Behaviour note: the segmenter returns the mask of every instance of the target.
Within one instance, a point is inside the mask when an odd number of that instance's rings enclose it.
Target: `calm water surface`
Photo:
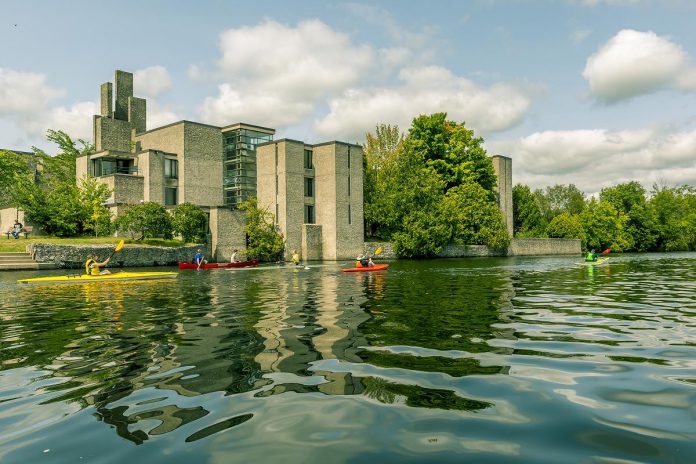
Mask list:
[[[573,265],[574,258],[515,258],[394,262],[386,273],[344,274],[336,263],[306,270],[272,269],[184,271],[173,281],[19,287],[14,279],[50,272],[0,273],[0,462],[5,463],[66,462],[134,463],[325,462],[693,462],[696,458],[696,254],[614,256],[607,265],[590,268]]]

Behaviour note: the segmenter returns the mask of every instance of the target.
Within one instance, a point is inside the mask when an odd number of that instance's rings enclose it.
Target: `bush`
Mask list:
[[[130,206],[123,215],[118,217],[114,222],[117,229],[123,232],[129,233],[133,239],[141,240],[145,238],[150,238],[161,237],[167,239],[171,239],[173,230],[171,217],[163,205],[153,202],[146,202],[142,204]]]
[[[175,207],[172,213],[172,224],[174,233],[181,235],[184,242],[201,242],[205,241],[207,233],[206,229],[207,219],[206,213],[199,207],[190,203],[182,203]]]
[[[276,261],[283,258],[285,247],[285,242],[283,236],[277,230],[274,222],[275,218],[273,214],[263,208],[259,208],[256,199],[251,199],[241,204],[240,209],[246,211],[246,224],[244,228],[248,241],[246,254],[249,259],[258,259],[262,261]]]

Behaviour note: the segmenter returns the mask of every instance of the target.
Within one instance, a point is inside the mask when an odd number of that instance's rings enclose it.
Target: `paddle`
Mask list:
[[[108,259],[109,260],[114,256],[115,252],[119,251],[123,248],[124,244],[124,240],[122,238],[116,246],[114,250],[111,254]]]
[[[383,250],[381,245],[375,250],[374,255],[376,256],[380,254],[381,254],[382,250]]]

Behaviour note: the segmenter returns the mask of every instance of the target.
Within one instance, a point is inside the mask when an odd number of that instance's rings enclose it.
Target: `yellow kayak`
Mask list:
[[[596,265],[600,265],[608,261],[610,259],[608,258],[600,258],[595,261],[588,261],[578,262],[575,264],[589,266]]]
[[[86,274],[78,275],[71,275],[55,276],[20,279],[16,282],[27,284],[51,284],[72,283],[101,282],[133,280],[155,279],[176,278],[178,274],[177,272],[118,272],[116,273],[95,276]]]

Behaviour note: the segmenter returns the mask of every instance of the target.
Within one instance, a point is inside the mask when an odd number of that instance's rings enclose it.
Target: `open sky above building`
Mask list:
[[[513,181],[536,187],[572,182],[589,194],[622,181],[637,180],[649,188],[653,183],[696,184],[696,3],[688,0],[532,0],[323,2],[319,1],[198,2],[168,1],[68,2],[4,1],[0,37],[0,147],[27,151],[33,144],[47,149],[44,135],[47,129],[62,129],[77,138],[92,139],[92,115],[98,113],[99,84],[112,80],[114,68],[135,72],[135,95],[148,100],[148,128],[184,119],[222,126],[240,121],[278,129],[276,135],[313,142],[336,139],[360,144],[377,123],[397,124],[405,131],[415,115],[443,111],[484,137],[489,153],[513,158]]]

